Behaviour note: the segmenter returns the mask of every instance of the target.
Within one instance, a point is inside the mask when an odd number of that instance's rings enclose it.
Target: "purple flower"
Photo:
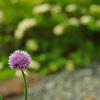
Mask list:
[[[30,55],[25,51],[20,50],[22,51],[18,50],[16,50],[15,52],[10,55],[8,63],[10,66],[9,67],[16,69],[14,70],[19,69],[17,70],[23,69],[27,69],[25,68],[29,67],[29,65],[31,61],[29,60],[31,60]]]

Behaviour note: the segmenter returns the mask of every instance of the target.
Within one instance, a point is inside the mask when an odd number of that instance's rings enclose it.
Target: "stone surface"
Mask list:
[[[82,69],[78,69],[72,72],[69,72],[64,70],[60,72],[56,73],[52,75],[49,75],[44,78],[36,85],[34,86],[36,87],[29,88],[28,96],[28,100],[100,100],[100,67],[99,69],[100,63],[99,63],[94,62],[96,63],[94,64],[89,65],[90,66],[94,66],[90,70],[90,68]],[[24,93],[23,95],[19,95],[14,97],[5,99],[6,100],[24,100]],[[95,66],[95,69],[94,71],[94,68]],[[88,64],[87,66],[88,67]]]

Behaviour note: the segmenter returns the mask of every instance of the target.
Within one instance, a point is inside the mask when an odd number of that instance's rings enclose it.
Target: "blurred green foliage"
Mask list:
[[[67,64],[69,60],[75,64],[73,65],[78,67],[89,63],[95,60],[99,60],[100,58],[100,5],[100,1],[98,0],[5,0],[0,0],[0,79],[6,79],[10,77],[15,75],[15,71],[9,70],[10,69],[8,64],[7,64],[9,57],[10,53],[17,49],[23,50],[27,50],[31,56],[32,60],[32,62],[29,69],[27,70],[30,72],[36,72],[42,74],[47,74],[61,69],[72,65],[68,64]]]

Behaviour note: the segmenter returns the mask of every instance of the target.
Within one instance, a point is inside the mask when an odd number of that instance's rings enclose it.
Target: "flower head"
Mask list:
[[[17,50],[9,56],[9,58],[8,65],[9,63],[10,67],[16,69],[14,70],[19,69],[17,70],[23,69],[27,69],[25,68],[29,67],[29,65],[31,61],[29,60],[31,60],[30,55],[25,51],[20,50],[22,51],[19,50]]]

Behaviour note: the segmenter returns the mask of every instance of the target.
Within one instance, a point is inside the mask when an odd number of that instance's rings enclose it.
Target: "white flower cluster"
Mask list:
[[[52,5],[51,10],[50,8],[51,13],[57,13],[61,12],[61,8],[62,9],[60,5]]]
[[[0,70],[4,67],[4,63],[2,62],[0,62]]]
[[[20,22],[19,23],[17,29],[16,29],[14,34],[15,38],[20,39],[24,36],[25,31],[32,27],[36,26],[37,24],[37,20],[34,18],[29,18],[25,19]]]
[[[3,11],[0,10],[0,22],[1,24],[4,20],[4,15]]]
[[[65,66],[66,70],[71,71],[73,71],[75,68],[74,62],[71,60],[69,60],[67,61]]]
[[[70,4],[65,7],[65,11],[68,12],[72,12],[76,11],[77,7],[77,5],[73,3],[74,4]]]
[[[56,25],[53,30],[54,34],[58,36],[63,34],[63,33],[65,29],[65,25],[61,23],[61,24]]]
[[[30,68],[33,69],[38,70],[40,67],[41,66],[39,62],[34,60],[31,60]]]
[[[68,19],[68,23],[73,26],[79,26],[79,22],[78,18],[74,17],[72,17]]]
[[[85,15],[80,17],[80,23],[84,25],[85,25],[91,22],[93,18],[91,17],[93,16]]]
[[[32,9],[32,13],[34,14],[38,14],[48,12],[49,11],[51,6],[49,5],[51,4],[46,3],[44,4],[42,4],[37,6]]]
[[[96,22],[96,26],[99,27],[100,27],[100,20],[99,18]]]
[[[39,47],[35,40],[31,39],[29,39],[28,41],[27,39],[26,46],[29,50],[35,51],[38,50]]]

